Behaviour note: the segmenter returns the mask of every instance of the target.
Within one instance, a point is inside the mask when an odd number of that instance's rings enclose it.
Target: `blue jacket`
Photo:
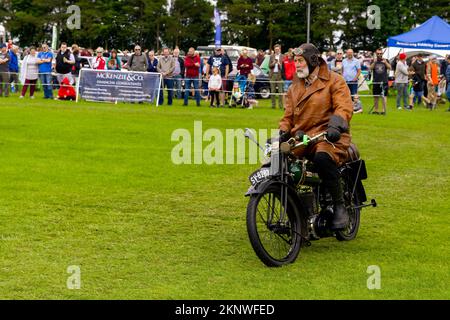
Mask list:
[[[153,65],[150,61],[150,59],[146,59],[148,60],[148,67],[147,71],[150,72],[157,72],[158,59],[155,57],[153,61]]]
[[[450,63],[447,67],[446,72],[445,74],[448,85],[450,82]]]
[[[18,58],[16,54],[11,50],[9,52],[10,59],[9,64],[9,72],[13,72],[18,73],[19,71],[19,67]]]

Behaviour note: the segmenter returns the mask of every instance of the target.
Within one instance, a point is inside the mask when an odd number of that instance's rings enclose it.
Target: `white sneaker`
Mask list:
[[[35,99],[35,97],[33,96],[31,96],[30,99]]]
[[[396,109],[401,110],[402,110],[402,107],[399,107]]]
[[[20,97],[19,95],[19,99],[23,99],[25,97],[21,95]]]

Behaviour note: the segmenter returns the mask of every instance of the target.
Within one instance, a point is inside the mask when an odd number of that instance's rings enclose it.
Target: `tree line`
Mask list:
[[[178,46],[185,50],[192,46],[214,44],[213,4],[206,0],[172,0],[169,7],[168,0],[81,0],[77,1],[43,0],[0,0],[0,21],[13,36],[19,39],[21,45],[35,45],[44,41],[51,42],[53,25],[57,24],[60,42],[76,43],[83,47],[128,48],[138,43],[147,48],[158,49],[164,46],[174,47]],[[371,50],[386,45],[387,38],[407,31],[436,14],[449,21],[450,4],[449,0],[249,0],[218,0],[217,5],[222,17],[222,44],[236,44],[264,49],[271,47],[276,43],[280,43],[284,48],[295,47],[307,40],[307,3],[310,3],[311,26],[309,40],[324,51],[339,46]],[[66,23],[71,14],[66,11],[70,5],[77,5],[80,9],[80,29],[70,29]],[[367,14],[368,7],[374,5],[380,7],[379,28],[368,27],[368,20],[375,19]]]

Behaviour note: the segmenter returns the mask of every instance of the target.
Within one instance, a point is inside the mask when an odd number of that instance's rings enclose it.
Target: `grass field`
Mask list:
[[[450,211],[450,114],[442,104],[433,113],[421,107],[411,112],[394,109],[394,98],[390,96],[388,116],[367,115],[371,101],[364,99],[365,113],[353,115],[352,134],[367,165],[369,177],[365,184],[369,198],[375,197],[380,207],[363,210],[360,232],[355,240],[343,243],[331,238],[323,239],[304,249],[295,263],[279,269],[268,269],[257,259],[248,240],[245,224],[247,177],[258,165],[173,165],[170,152],[176,143],[171,141],[171,133],[178,128],[193,129],[194,120],[203,120],[203,129],[276,128],[281,112],[270,108],[267,100],[256,110],[196,108],[192,100],[190,106],[156,107],[148,105],[81,103],[10,98],[0,98],[0,298],[5,299],[450,299],[450,281],[449,217]],[[381,268],[381,290],[367,289],[367,267],[374,264]],[[81,269],[81,289],[67,289],[67,268],[74,265]]]

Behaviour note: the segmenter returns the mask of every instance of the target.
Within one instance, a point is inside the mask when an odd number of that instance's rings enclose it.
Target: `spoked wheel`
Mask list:
[[[359,227],[360,223],[360,208],[357,209],[351,208],[360,205],[356,192],[352,197],[352,191],[348,184],[346,184],[345,189],[344,196],[345,200],[345,204],[347,208],[347,212],[349,216],[349,223],[346,229],[342,230],[336,232],[336,236],[337,240],[341,241],[345,241],[352,240],[356,237]]]
[[[257,255],[263,263],[270,267],[277,267],[294,262],[298,255],[301,247],[302,241],[300,234],[301,227],[299,215],[293,199],[287,194],[287,203],[286,210],[284,210],[280,186],[270,186],[265,192],[251,197],[247,209],[247,229],[252,247]]]

